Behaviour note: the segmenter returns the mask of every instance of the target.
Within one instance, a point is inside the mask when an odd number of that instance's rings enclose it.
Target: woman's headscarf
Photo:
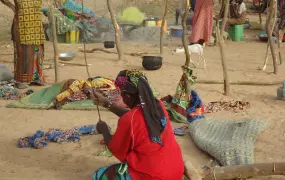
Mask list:
[[[163,145],[160,136],[163,131],[164,131],[166,124],[166,118],[158,100],[154,97],[153,93],[148,83],[146,76],[141,72],[137,70],[122,70],[118,75],[116,79],[115,84],[119,87],[122,92],[125,92],[131,94],[138,94],[140,102],[140,107],[141,105],[142,109],[147,126],[150,138],[152,141],[160,144]]]

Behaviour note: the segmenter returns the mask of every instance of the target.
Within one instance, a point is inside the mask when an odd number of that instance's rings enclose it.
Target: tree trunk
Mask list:
[[[268,38],[268,42],[270,46],[273,61],[274,73],[275,74],[279,73],[278,72],[277,62],[276,58],[276,54],[273,40],[272,35],[272,33],[274,28],[270,28],[275,26],[275,15],[274,17],[275,11],[275,6],[277,5],[277,1],[275,0],[270,0],[270,4],[269,15],[266,26]]]
[[[252,177],[259,176],[280,175],[284,175],[285,173],[285,164],[284,162],[280,162],[278,163],[263,163],[246,165],[228,166],[223,167],[219,167],[212,169],[212,172],[207,175],[202,179],[205,180],[214,180],[212,179],[220,180],[241,179],[246,179]]]
[[[120,29],[117,23],[116,16],[114,11],[111,5],[112,4],[111,0],[107,0],[107,4],[108,8],[112,21],[115,32],[115,37],[116,47],[118,54],[119,61],[120,60],[124,59],[123,58],[123,53],[120,41]]]
[[[185,8],[185,11],[183,17],[181,21],[182,21],[181,23],[183,27],[183,30],[182,41],[185,52],[186,58],[185,66],[187,67],[191,67],[190,66],[191,59],[188,47],[188,44],[186,39],[187,31],[186,20],[190,7],[189,1],[187,0],[187,4]]]
[[[228,74],[228,70],[225,55],[225,49],[224,51],[225,45],[223,44],[225,44],[223,36],[227,19],[227,15],[229,10],[229,0],[226,0],[224,13],[222,27],[221,32],[220,32],[218,20],[216,22],[216,31],[217,41],[220,48],[221,59],[222,63],[223,72],[224,82],[224,94],[227,96],[231,95],[230,94],[230,86]]]
[[[163,15],[161,27],[160,32],[160,54],[163,54],[163,42],[164,28],[166,22],[165,21],[166,16],[168,11],[168,0],[165,1],[165,6],[164,15]]]
[[[57,37],[55,21],[54,14],[54,9],[52,5],[50,5],[49,10],[49,21],[52,27],[51,29],[52,31],[52,35],[54,51],[54,59],[55,75],[55,82],[58,82],[59,81],[58,66],[58,52]]]

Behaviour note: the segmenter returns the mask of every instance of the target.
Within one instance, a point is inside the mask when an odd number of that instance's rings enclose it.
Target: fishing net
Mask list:
[[[268,124],[266,121],[252,119],[238,120],[240,121],[230,120],[221,120],[203,119],[192,121],[189,126],[189,133],[197,146],[204,151],[208,153],[217,160],[223,166],[237,165],[244,164],[254,164],[254,144],[257,136],[266,128]]]

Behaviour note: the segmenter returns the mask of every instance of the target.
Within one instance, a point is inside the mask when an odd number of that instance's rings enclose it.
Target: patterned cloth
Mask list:
[[[184,68],[183,66],[183,71],[184,75],[182,76],[176,89],[175,95],[172,97],[173,96],[168,96],[161,99],[163,102],[167,110],[171,120],[174,121],[182,123],[188,123],[186,117],[186,108],[188,107],[188,103],[189,97],[187,99],[185,92],[185,80],[187,80],[191,87],[195,82],[192,75],[192,70],[189,68]]]
[[[89,80],[72,80],[74,79],[67,80],[62,89],[61,93],[57,95],[55,103],[57,107],[61,107],[63,105],[68,102],[72,102],[82,100],[89,99],[89,93],[96,91],[101,93],[108,99],[113,103],[114,103],[121,107],[126,107],[126,105],[124,104],[120,95],[120,91],[116,85],[115,86],[114,80],[98,76],[98,77],[87,79]]]
[[[73,12],[81,13],[82,11],[82,5],[77,2],[76,2],[73,0],[66,0],[62,6],[60,7],[63,8],[68,9],[72,11]],[[95,15],[92,11],[85,7],[83,7],[83,12],[93,16]]]
[[[75,141],[79,141],[80,140],[80,136],[83,135],[89,134],[90,135],[94,135],[98,134],[96,127],[96,125],[88,125],[84,126],[77,126],[69,130],[53,129],[55,128],[49,129],[49,131],[45,133],[45,132],[39,130],[32,136],[25,137],[19,139],[18,146],[20,148],[32,147],[38,149],[40,149],[47,146],[48,145],[48,141],[60,143],[63,142]],[[110,126],[109,129],[110,131]]]
[[[17,13],[18,24],[20,36],[20,40],[21,44],[30,45],[39,45],[44,44],[45,40],[45,36],[42,23],[42,13],[41,15],[42,0],[14,0],[16,5]]]
[[[120,164],[116,164],[108,166],[107,166],[100,168],[95,172],[93,176],[93,180],[106,180],[110,179],[117,180],[130,180],[132,179],[128,171],[128,167],[126,163],[118,163]]]
[[[205,117],[204,114],[204,107],[202,101],[196,92],[197,91],[191,90],[191,101],[190,99],[189,107],[186,109],[187,119],[189,123],[193,122],[195,120],[200,119]]]
[[[196,2],[193,19],[192,20],[192,33],[189,39],[190,43],[197,43],[200,39],[204,40],[207,44],[210,43],[210,40],[212,32],[212,23],[213,19],[212,10],[212,0],[196,0]]]
[[[14,69],[15,71],[14,78],[17,82],[26,83],[36,82],[37,83],[44,83],[45,81],[43,71],[44,51],[44,45],[23,45],[14,43]]]

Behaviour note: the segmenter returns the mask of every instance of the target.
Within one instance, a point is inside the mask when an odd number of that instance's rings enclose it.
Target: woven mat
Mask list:
[[[203,119],[192,121],[192,123],[189,126],[189,133],[197,146],[201,149],[209,154],[217,160],[223,166],[235,165],[246,164],[254,164],[254,145],[257,135],[261,133],[269,124],[265,121],[261,120],[249,119],[241,120],[237,121],[233,120],[221,120]]]
[[[14,101],[6,106],[8,108],[14,108],[35,109],[48,109],[54,106],[53,102],[58,94],[61,92],[62,87],[65,82],[66,81],[63,82],[54,84],[50,87],[45,88],[38,91],[30,95],[20,99],[16,101]],[[62,109],[69,110],[94,110],[97,108],[96,107],[91,100],[83,100],[81,101],[77,101],[68,103],[63,106],[62,105]],[[102,107],[98,107],[103,110],[104,109],[106,109]]]

